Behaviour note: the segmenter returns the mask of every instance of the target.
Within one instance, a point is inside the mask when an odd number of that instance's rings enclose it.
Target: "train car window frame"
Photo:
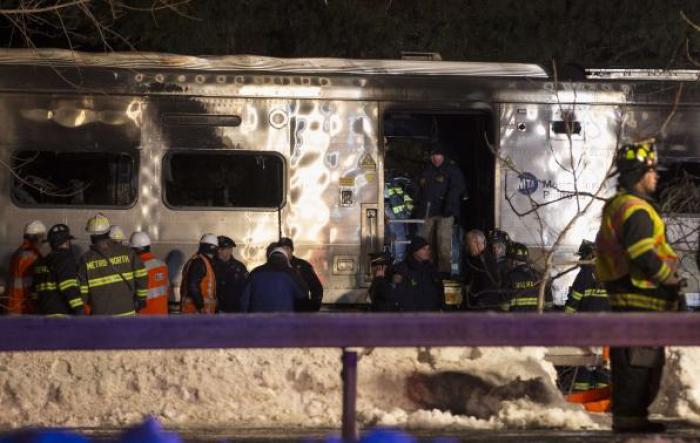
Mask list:
[[[200,149],[172,148],[163,155],[161,162],[161,195],[163,203],[168,209],[176,211],[255,211],[264,212],[277,211],[286,206],[287,202],[288,180],[288,165],[287,160],[280,152],[274,151],[265,151],[230,149]],[[172,157],[179,154],[198,155],[244,155],[257,156],[262,155],[276,158],[280,161],[281,169],[281,178],[280,201],[278,205],[274,206],[184,206],[176,205],[168,200],[167,177],[166,169],[169,169],[169,163]]]
[[[10,195],[10,199],[15,206],[26,209],[57,209],[80,210],[90,209],[123,210],[127,210],[136,206],[139,200],[140,170],[141,159],[139,148],[135,146],[124,149],[113,149],[105,148],[97,150],[77,149],[43,149],[39,148],[33,149],[25,147],[17,148],[12,150],[12,157],[25,152],[48,152],[56,154],[119,154],[127,156],[132,160],[132,174],[130,182],[130,186],[133,191],[132,198],[128,204],[120,204],[116,205],[112,204],[103,205],[95,204],[73,204],[53,203],[47,204],[22,202],[18,200],[15,194],[15,189],[18,179],[14,175],[9,179]],[[14,170],[14,160],[11,160],[11,164]]]

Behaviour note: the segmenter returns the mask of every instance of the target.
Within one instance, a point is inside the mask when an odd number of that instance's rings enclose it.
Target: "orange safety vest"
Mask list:
[[[209,259],[201,254],[195,253],[192,257],[185,265],[182,272],[183,276],[180,290],[181,296],[181,312],[186,314],[191,313],[198,313],[197,309],[192,299],[188,294],[189,274],[189,270],[194,260],[198,258],[204,263],[206,271],[205,275],[199,283],[200,292],[203,298],[204,306],[201,313],[206,314],[214,314],[217,308],[216,289],[216,281],[214,272]]]
[[[628,276],[633,286],[640,289],[654,289],[659,287],[661,282],[677,271],[679,258],[667,241],[665,223],[654,207],[647,201],[642,198],[622,191],[606,202],[603,211],[601,226],[597,236],[596,274],[602,282],[612,282]],[[653,224],[653,233],[651,237],[643,239],[625,249],[622,243],[622,231],[625,221],[631,217],[633,213],[640,210],[647,212]],[[611,305],[620,307],[624,306],[659,311],[671,309],[668,301],[641,294],[609,294]],[[651,249],[663,263],[654,276],[649,277],[631,261]]]
[[[40,252],[33,246],[31,242],[25,239],[20,247],[16,250],[11,259],[9,271],[9,277],[6,300],[8,314],[31,314],[35,313],[35,306],[31,296],[33,265],[36,260],[41,257]]]
[[[168,275],[168,269],[165,263],[157,258],[150,252],[143,252],[138,255],[143,262],[148,274],[147,298],[146,307],[137,312],[140,315],[164,315],[168,314],[168,290],[169,286]]]

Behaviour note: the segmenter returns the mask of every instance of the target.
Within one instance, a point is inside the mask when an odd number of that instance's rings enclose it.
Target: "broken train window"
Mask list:
[[[137,179],[138,151],[134,150],[122,152],[114,151],[91,152],[64,151],[20,150],[13,154],[11,164],[13,174],[12,187],[12,198],[17,205],[27,207],[42,206],[97,207],[129,207],[135,203],[137,194]]]
[[[165,201],[170,207],[181,208],[278,208],[284,203],[284,160],[278,153],[268,152],[235,151],[190,152],[173,152],[165,157],[163,167]]]

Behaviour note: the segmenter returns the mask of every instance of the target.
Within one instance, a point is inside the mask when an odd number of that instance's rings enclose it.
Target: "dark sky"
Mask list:
[[[576,63],[584,66],[687,67],[690,63],[685,51],[685,41],[689,38],[691,54],[700,48],[700,32],[693,29],[681,18],[681,10],[700,23],[700,2],[695,0],[328,0],[194,0],[175,11],[165,8],[152,13],[122,8],[105,0],[96,0],[89,11],[102,25],[102,36],[88,13],[77,8],[61,11],[61,20],[70,30],[66,33],[56,26],[58,13],[46,13],[34,18],[6,20],[1,36],[8,46],[27,45],[19,24],[37,46],[72,47],[84,50],[101,50],[105,48],[103,36],[115,50],[127,50],[132,47],[142,50],[194,54],[253,54],[289,57],[324,56],[362,58],[398,58],[402,51],[437,51],[447,60],[520,61],[549,64],[555,58],[559,64]],[[121,0],[130,6],[150,6],[154,0]],[[4,8],[18,1],[0,1]]]

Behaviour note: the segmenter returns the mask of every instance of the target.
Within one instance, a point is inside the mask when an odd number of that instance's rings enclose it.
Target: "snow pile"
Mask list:
[[[671,347],[666,349],[666,363],[660,391],[655,402],[652,406],[652,412],[669,417],[676,417],[696,423],[700,423],[700,347]]]
[[[294,350],[228,350],[0,353],[0,427],[36,425],[81,427],[120,426],[140,421],[145,414],[153,414],[169,427],[316,427],[339,426],[341,413],[340,351],[335,349],[298,349]],[[462,428],[485,429],[522,428],[594,429],[599,426],[579,406],[566,403],[556,391],[554,367],[544,360],[545,348],[422,348],[380,349],[359,349],[358,379],[358,418],[362,427],[378,424],[423,428]],[[418,385],[410,385],[409,380],[420,380]],[[518,398],[522,389],[530,394]],[[433,403],[437,408],[424,407]]]

